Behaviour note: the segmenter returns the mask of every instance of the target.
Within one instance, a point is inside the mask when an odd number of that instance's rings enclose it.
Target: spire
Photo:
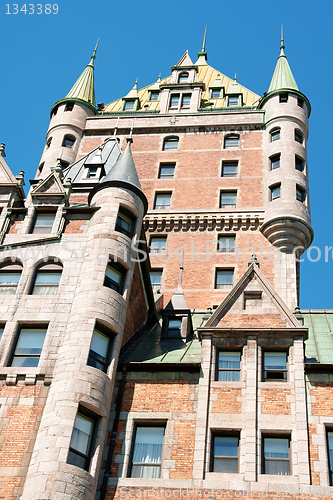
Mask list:
[[[182,287],[182,278],[184,267],[183,268],[184,260],[184,253],[183,251],[182,258],[180,269],[180,273],[178,286],[171,299],[167,305],[165,310],[181,310],[188,309],[184,295]]]
[[[89,64],[87,66],[65,98],[77,99],[85,101],[95,106],[95,101],[94,78],[94,61],[96,57],[97,48],[99,43],[99,38],[98,40]]]
[[[297,85],[292,73],[286,57],[284,51],[285,48],[283,36],[283,26],[281,26],[281,38],[280,53],[271,82],[268,93],[276,90],[283,89],[289,89],[298,90]]]
[[[131,152],[131,144],[133,140],[131,137],[127,139],[127,145],[125,149],[109,172],[102,178],[100,182],[91,192],[89,196],[90,201],[95,192],[109,186],[113,186],[128,189],[130,190],[140,197],[144,205],[145,213],[147,212],[148,204],[146,197],[142,191],[141,187]]]
[[[206,65],[207,63],[207,52],[205,51],[206,39],[207,30],[207,26],[206,24],[204,35],[202,48],[201,52],[198,52],[198,59],[196,63],[196,65]]]

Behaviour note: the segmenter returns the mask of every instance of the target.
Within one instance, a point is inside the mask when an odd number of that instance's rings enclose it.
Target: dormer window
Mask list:
[[[190,106],[191,98],[191,94],[183,94],[182,97],[181,107],[184,108],[189,108]]]
[[[148,100],[151,101],[159,101],[160,92],[157,90],[158,91],[153,90],[155,91],[149,91],[149,95]]]
[[[213,99],[217,99],[222,97],[222,88],[211,88],[210,91],[210,98]]]
[[[170,98],[170,108],[177,108],[179,104],[180,96],[180,94],[172,94]]]
[[[88,168],[87,174],[87,178],[97,178],[98,170],[99,167],[95,166],[92,166]]]
[[[238,107],[239,105],[239,96],[228,96],[228,107]]]
[[[124,105],[123,110],[125,111],[134,110],[135,104],[135,100],[126,100],[124,103]]]
[[[180,338],[181,336],[181,331],[182,319],[180,318],[170,318],[168,321],[168,325],[167,329],[166,336],[170,338]]]
[[[181,74],[180,72],[178,79],[178,83],[183,83],[188,81],[189,77],[189,73],[187,72],[182,72]]]

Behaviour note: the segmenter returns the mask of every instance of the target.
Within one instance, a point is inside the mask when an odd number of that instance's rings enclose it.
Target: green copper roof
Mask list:
[[[278,59],[272,79],[268,92],[269,93],[276,90],[281,89],[289,89],[298,90],[297,85],[292,73],[286,57],[284,53],[284,45],[283,36],[282,36],[280,49],[281,49],[280,55]]]
[[[94,78],[94,60],[96,57],[96,53],[99,41],[98,40],[90,62],[87,66],[65,98],[79,99],[87,102],[95,106],[95,101]]]
[[[309,329],[309,334],[308,338],[305,342],[305,354],[307,362],[317,362],[327,364],[333,364],[333,310],[302,310],[301,313],[304,318],[304,326]]]

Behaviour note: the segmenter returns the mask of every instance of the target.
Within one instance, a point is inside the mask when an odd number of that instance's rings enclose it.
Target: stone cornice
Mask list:
[[[223,230],[227,231],[252,230],[257,230],[264,220],[264,211],[244,212],[226,212],[220,213],[216,212],[196,212],[188,213],[184,212],[162,213],[158,213],[155,211],[151,211],[146,214],[143,224],[145,232],[180,231],[206,231]]]

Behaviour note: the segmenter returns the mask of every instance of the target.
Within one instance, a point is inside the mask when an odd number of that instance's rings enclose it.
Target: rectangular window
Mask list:
[[[274,186],[270,188],[271,196],[271,201],[276,200],[274,199],[279,199],[281,194],[281,184]]]
[[[275,155],[270,158],[271,170],[272,170],[276,169],[280,167],[280,154],[276,154],[278,155]]]
[[[65,111],[72,111],[74,107],[74,103],[68,102],[67,102],[65,106]]]
[[[286,437],[264,437],[264,457],[263,472],[264,474],[285,475],[290,475],[289,451],[290,443],[290,439]]]
[[[301,157],[295,156],[295,168],[301,172],[305,171],[304,170],[304,166],[305,162],[300,158]]]
[[[220,197],[220,208],[236,208],[236,195],[237,195],[236,191],[232,191],[228,192],[226,191],[222,191]]]
[[[153,291],[154,292],[160,293],[161,284],[162,276],[162,270],[155,270],[150,272],[150,278]]]
[[[303,134],[299,131],[296,129],[295,132],[295,141],[300,143],[301,145],[303,142]]]
[[[211,89],[211,97],[212,99],[216,99],[221,97],[221,89]]]
[[[109,336],[96,329],[95,329],[93,333],[88,360],[87,364],[100,370],[106,372],[107,367],[111,341]]]
[[[298,97],[297,100],[297,105],[301,107],[302,109],[304,105],[304,100],[302,98]]]
[[[288,102],[288,93],[281,93],[283,94],[279,94],[279,101],[280,103],[284,103]]]
[[[175,168],[176,163],[161,163],[160,166],[158,178],[161,179],[172,179],[174,178]]]
[[[241,352],[218,351],[217,377],[218,382],[219,381],[229,382],[240,381],[240,370]]]
[[[214,435],[213,438],[213,446],[212,469],[213,472],[231,473],[238,473],[238,458],[239,440],[239,436],[225,435]]]
[[[224,236],[224,235],[218,237],[218,251],[221,252],[234,252],[235,250],[235,236]]]
[[[115,230],[124,234],[128,237],[131,238],[132,236],[135,219],[132,213],[125,208],[121,207],[119,210],[116,222]]]
[[[160,253],[164,253],[166,248],[166,244],[167,238],[165,237],[151,237],[150,240],[149,251],[151,254]]]
[[[264,352],[264,381],[287,381],[287,352]]]
[[[150,91],[150,101],[158,101],[159,99],[159,91]]]
[[[172,94],[170,98],[170,105],[171,109],[173,107],[178,107],[180,98],[180,94]]]
[[[165,431],[164,427],[148,427],[138,426],[136,428],[129,476],[133,478],[159,478],[161,470],[162,450],[163,446],[164,432]]]
[[[271,142],[273,142],[280,139],[280,128],[276,128],[272,130],[271,130],[270,134],[271,138]]]
[[[36,276],[34,287],[32,293],[34,295],[53,295],[57,294],[58,290],[59,283],[62,275],[61,271],[47,272],[39,271]]]
[[[34,234],[50,234],[52,231],[53,225],[55,218],[55,213],[37,213],[37,214],[32,232]]]
[[[94,433],[96,418],[91,412],[79,407],[79,410],[76,417],[67,460],[67,463],[77,466],[88,471],[90,463],[92,446]]]
[[[239,106],[239,97],[237,96],[229,96],[228,99],[228,106],[231,107],[235,107]]]
[[[296,200],[301,202],[304,203],[306,199],[306,191],[302,188],[300,186],[296,186]]]
[[[237,177],[237,175],[238,161],[223,161],[222,164],[222,177]]]
[[[188,108],[190,107],[191,95],[192,94],[183,94],[182,97],[181,107],[184,108]]]
[[[224,148],[226,149],[230,149],[239,148],[239,136],[233,135],[226,137],[224,141]]]
[[[100,167],[94,166],[92,166],[87,169],[86,179],[87,178],[95,178],[97,177],[98,169]]]
[[[216,270],[215,289],[219,289],[228,290],[232,289],[233,281],[233,275],[234,271],[231,269],[218,269]]]
[[[14,351],[14,355],[12,361],[11,366],[16,367],[37,367],[42,350],[46,334],[46,328],[21,328]]]
[[[332,487],[333,483],[333,431],[327,431],[327,438],[328,452],[329,472],[330,484]]]
[[[122,108],[126,111],[127,110],[134,110],[135,100],[126,100],[124,104],[124,108]]]
[[[176,338],[180,338],[181,336],[181,331],[182,319],[180,318],[175,318],[171,319],[171,318],[168,320],[167,337]]]
[[[159,210],[161,210],[170,209],[171,197],[171,193],[157,193],[155,197],[154,209]]]
[[[112,263],[107,266],[105,275],[104,286],[108,287],[112,289],[121,294],[123,293],[123,289],[125,278],[126,270],[118,263]]]

